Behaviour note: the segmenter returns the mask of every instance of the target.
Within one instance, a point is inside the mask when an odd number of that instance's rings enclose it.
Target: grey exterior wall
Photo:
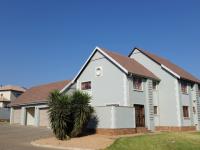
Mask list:
[[[200,95],[199,91],[198,86],[196,83],[194,86],[193,99],[194,97],[193,102],[193,104],[196,108],[195,120],[194,120],[197,130],[200,130]]]
[[[128,93],[124,93],[124,84],[126,84],[127,80],[126,75],[115,65],[106,58],[99,52],[96,52],[86,68],[85,69],[81,74],[77,80],[77,89],[81,89],[81,82],[91,81],[92,90],[85,90],[85,92],[87,92],[92,95],[91,105],[96,106],[104,106],[108,104],[118,104],[122,106],[123,106],[127,105],[125,99]],[[95,69],[98,67],[102,67],[102,73],[103,75],[98,77],[95,73]]]
[[[73,84],[63,92],[66,94],[72,94],[76,89],[76,83]]]
[[[183,113],[183,107],[181,106],[188,106],[189,110],[189,118],[184,118],[182,114],[181,120],[182,118],[182,125],[185,126],[195,126],[194,122],[193,107],[192,94],[191,85],[188,85],[188,94],[183,94],[181,91],[180,94],[181,107],[180,108]],[[181,88],[181,85],[180,86]]]
[[[0,120],[9,120],[10,118],[10,108],[0,108]]]
[[[133,78],[131,77],[128,78],[129,84],[128,83],[129,87],[129,106],[133,106],[135,104],[145,105],[145,100],[146,84],[146,79],[141,80],[143,81],[142,84],[142,89],[143,89],[142,91],[138,91],[133,88]]]
[[[153,107],[153,93],[150,93],[147,91],[152,90],[152,82],[148,84],[148,80],[143,78],[143,85],[142,83],[143,91],[138,91],[133,89],[133,77],[127,77],[127,75],[119,69],[116,65],[111,62],[99,52],[96,52],[91,60],[87,66],[77,79],[76,85],[77,89],[81,89],[81,82],[91,81],[91,90],[82,90],[89,93],[92,97],[91,105],[96,106],[105,106],[109,104],[119,104],[119,106],[127,106],[132,107],[136,104],[144,105],[145,111],[145,123],[147,128],[151,130],[154,128],[154,119],[152,115]],[[97,115],[100,118],[98,128],[102,128],[102,127],[106,128],[110,127],[114,122],[116,126],[112,128],[126,128],[133,127],[132,125],[133,123],[135,127],[135,120],[131,120],[130,119],[135,119],[135,116],[130,118],[130,114],[127,114],[125,108],[117,107],[116,106],[117,112],[116,118],[113,119],[116,121],[111,121],[106,119],[110,119],[108,107],[102,108],[97,108]],[[103,76],[97,77],[95,74],[95,69],[100,66],[103,70],[102,72]],[[127,120],[122,123],[120,117]],[[98,110],[101,109],[105,109],[100,113]],[[108,114],[104,116],[102,113]],[[148,101],[152,99],[152,102]],[[152,95],[152,98],[149,97]],[[151,87],[149,88],[149,84]],[[129,119],[130,122],[128,123]],[[103,115],[103,120],[102,118]],[[119,123],[118,121],[119,118]]]
[[[96,115],[98,119],[98,123],[97,128],[117,129],[118,128],[135,128],[135,112],[134,107],[124,107],[106,106],[103,106],[99,107],[95,107],[95,115]],[[92,126],[89,127],[92,128]]]
[[[158,89],[154,90],[153,91],[153,106],[157,106],[158,109],[157,109],[158,114],[154,114],[154,122],[155,126],[159,126],[160,124],[160,118],[159,114],[160,110],[159,109],[160,109],[159,104],[159,93]]]
[[[131,55],[131,58],[133,58],[150,70],[152,72],[161,79],[161,80],[158,86],[159,94],[158,92],[159,102],[158,100],[159,106],[159,115],[158,117],[159,121],[159,125],[157,121],[157,125],[160,126],[181,126],[180,115],[180,108],[179,99],[180,101],[179,94],[179,87],[177,79],[161,68],[161,66],[156,63],[143,54],[137,50]]]

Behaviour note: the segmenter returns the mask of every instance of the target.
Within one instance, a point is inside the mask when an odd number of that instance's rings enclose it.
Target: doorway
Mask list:
[[[145,127],[145,116],[144,105],[134,105],[135,109],[135,115],[136,127]]]

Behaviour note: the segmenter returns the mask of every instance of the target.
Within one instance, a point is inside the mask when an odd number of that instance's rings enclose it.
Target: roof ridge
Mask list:
[[[151,59],[157,63],[161,65],[164,65],[165,66],[177,74],[182,78],[186,80],[189,80],[195,82],[200,83],[199,79],[192,74],[188,71],[186,70],[182,67],[174,63],[168,59],[161,56],[159,56],[155,54],[141,48],[135,47],[131,53],[128,55],[130,56],[136,48],[138,50]]]
[[[100,49],[106,52],[106,51],[112,53],[121,57],[124,57],[132,61],[135,61],[140,64],[139,62],[138,62],[134,59],[120,53],[114,51],[108,50],[109,49],[99,47]]]

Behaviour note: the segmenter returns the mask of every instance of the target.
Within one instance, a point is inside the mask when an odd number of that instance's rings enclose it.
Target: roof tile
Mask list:
[[[135,60],[126,56],[121,55],[110,51],[104,48],[99,48],[102,50],[112,58],[116,61],[122,66],[130,73],[132,73],[136,75],[145,77],[150,78],[157,80],[161,80],[159,78],[146,68],[141,64],[139,63]]]
[[[150,58],[156,62],[161,65],[162,64],[164,65],[177,74],[183,79],[184,79],[195,82],[200,83],[200,80],[195,77],[191,74],[180,67],[176,65],[168,60],[164,58],[163,58],[151,53],[139,48],[134,48],[136,49],[143,53],[145,55]]]
[[[13,106],[25,104],[35,103],[46,102],[48,98],[50,92],[54,90],[60,90],[71,81],[67,80],[63,80],[65,81],[61,81],[47,84],[43,85],[36,86],[29,89],[15,100],[11,102],[11,106]]]

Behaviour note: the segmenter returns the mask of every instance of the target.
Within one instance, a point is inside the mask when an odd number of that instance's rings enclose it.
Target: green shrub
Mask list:
[[[91,97],[87,94],[80,91],[76,91],[70,95],[66,95],[62,94],[58,91],[54,91],[50,93],[48,104],[49,108],[49,114],[50,124],[54,134],[55,134],[56,138],[60,140],[69,139],[70,137],[74,137],[77,136],[82,133],[91,117],[94,111],[93,107],[90,106],[90,101]]]

